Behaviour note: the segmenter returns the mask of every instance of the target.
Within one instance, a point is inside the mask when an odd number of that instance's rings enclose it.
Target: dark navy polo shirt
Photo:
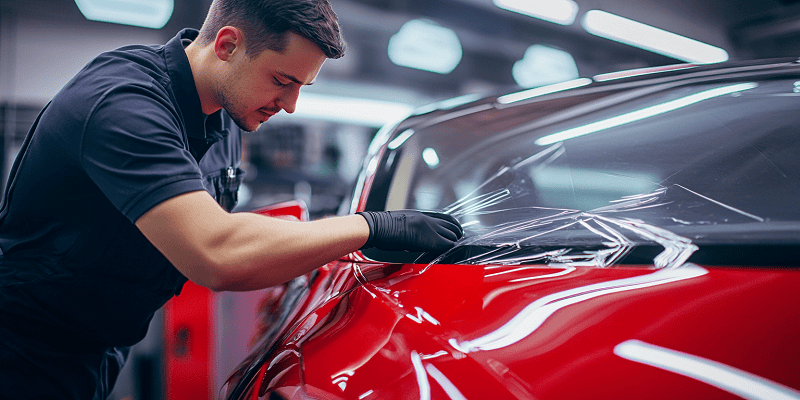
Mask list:
[[[178,292],[186,280],[137,229],[133,223],[152,207],[177,195],[205,189],[218,198],[221,180],[237,175],[241,151],[240,132],[224,111],[204,116],[184,46],[199,33],[186,29],[163,46],[128,46],[99,55],[71,80],[49,103],[20,153],[5,193],[0,225],[0,323],[23,336],[30,335],[90,348],[131,345],[143,338],[153,313]]]

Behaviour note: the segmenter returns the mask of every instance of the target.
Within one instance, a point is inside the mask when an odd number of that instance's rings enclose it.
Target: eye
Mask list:
[[[273,77],[274,84],[279,87],[284,87],[288,86],[288,83],[284,83],[277,79],[278,78]]]

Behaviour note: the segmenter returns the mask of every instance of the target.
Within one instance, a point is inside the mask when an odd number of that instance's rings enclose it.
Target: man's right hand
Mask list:
[[[370,229],[369,239],[362,249],[372,247],[389,251],[407,250],[412,251],[428,251],[443,252],[453,247],[456,241],[463,237],[463,229],[457,220],[449,214],[411,210],[377,212],[369,211],[357,213],[366,219]]]

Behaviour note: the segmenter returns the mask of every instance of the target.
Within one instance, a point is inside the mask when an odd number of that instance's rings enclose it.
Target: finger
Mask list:
[[[458,221],[452,215],[444,213],[435,212],[423,211],[422,213],[425,215],[435,218],[443,220],[456,224],[458,224]]]
[[[438,220],[440,221],[436,221],[438,226],[440,226],[445,229],[449,230],[451,232],[455,235],[457,239],[463,237],[463,230],[460,225],[461,224],[455,223],[455,224],[448,221]]]
[[[441,237],[449,241],[454,242],[459,239],[458,233],[452,230],[447,227],[439,225],[434,225],[433,228],[436,233]]]
[[[448,227],[460,237],[463,236],[463,229],[460,224],[456,218],[449,214],[433,212],[421,212],[425,215],[440,220],[441,223],[447,224]]]

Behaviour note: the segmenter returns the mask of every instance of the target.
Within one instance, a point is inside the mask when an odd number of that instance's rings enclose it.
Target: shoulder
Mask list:
[[[99,102],[104,101],[116,93],[135,92],[158,101],[170,101],[169,77],[164,59],[162,46],[144,46],[138,45],[124,47],[100,54],[87,64],[79,73],[74,76],[54,98],[53,103],[57,108],[59,102],[67,107],[89,113]]]
[[[163,55],[163,46],[144,46],[138,45],[124,47],[100,54],[90,62],[74,77],[65,86],[53,99],[51,107],[68,120],[85,125],[99,112],[109,114],[106,118],[118,118],[138,116],[154,113],[171,118],[177,118],[179,114],[169,83],[169,77]]]

